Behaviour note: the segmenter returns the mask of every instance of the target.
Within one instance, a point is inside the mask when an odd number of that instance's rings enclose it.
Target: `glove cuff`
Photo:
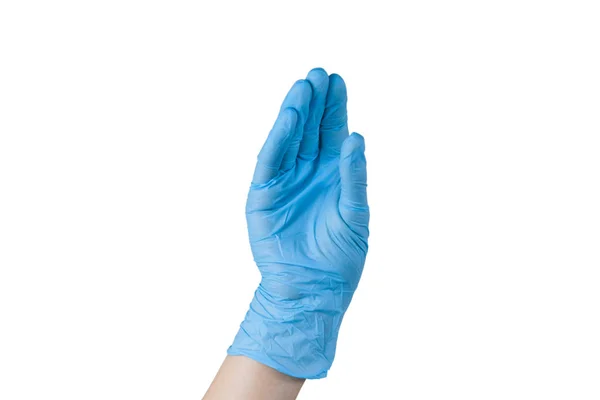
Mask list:
[[[304,303],[302,299],[285,301],[275,300],[259,285],[249,309],[232,344],[228,350],[228,355],[244,355],[287,375],[299,378],[317,379],[326,377],[334,358],[339,328],[347,305],[353,293],[344,291],[342,287],[314,295]],[[339,309],[333,310],[323,305],[340,304]]]

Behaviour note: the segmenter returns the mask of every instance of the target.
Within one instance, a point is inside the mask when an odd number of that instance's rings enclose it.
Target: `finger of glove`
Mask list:
[[[320,126],[320,147],[325,156],[330,155],[335,156],[339,155],[344,140],[348,137],[347,94],[347,90],[344,80],[338,74],[332,74],[329,78],[329,82],[323,117]]]
[[[341,149],[339,166],[341,182],[341,190],[339,206],[341,216],[353,229],[368,235],[368,231],[369,211],[367,197],[367,176],[364,138],[357,133],[352,133],[343,143]]]
[[[305,125],[300,145],[298,157],[307,160],[313,160],[318,156],[319,148],[319,135],[320,125],[324,112],[329,83],[329,77],[326,71],[321,68],[315,68],[308,73],[306,80],[311,84],[312,90],[312,97],[310,103],[309,111]]]
[[[286,108],[281,111],[260,152],[258,158],[252,182],[258,184],[266,183],[278,175],[284,156],[287,151],[289,143],[295,134],[298,120],[298,114],[296,110],[292,108]]]
[[[281,110],[285,110],[287,108],[294,108],[298,113],[298,119],[302,124],[303,127],[308,115],[312,91],[311,84],[306,80],[302,79],[297,81],[296,81],[286,96],[281,106]]]
[[[289,108],[294,108],[298,113],[298,118],[295,131],[286,151],[282,161],[281,168],[282,171],[286,171],[292,168],[295,164],[303,134],[303,129],[309,113],[310,102],[312,95],[312,89],[310,83],[305,80],[299,80],[294,85],[283,102],[282,109]]]
[[[293,127],[294,131],[287,147],[287,151],[286,151],[281,164],[281,171],[285,172],[293,168],[295,165],[303,135],[303,131],[301,122],[297,121],[294,128]]]

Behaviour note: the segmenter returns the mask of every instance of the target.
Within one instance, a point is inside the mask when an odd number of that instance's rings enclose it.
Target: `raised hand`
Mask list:
[[[229,355],[245,355],[288,375],[304,378],[320,378],[325,376],[333,361],[340,323],[360,280],[367,251],[369,212],[366,191],[366,165],[363,137],[356,133],[348,134],[346,85],[339,75],[329,75],[322,69],[311,70],[306,79],[297,81],[286,96],[277,119],[259,155],[247,202],[246,211],[251,248],[262,278],[249,310],[229,351]]]

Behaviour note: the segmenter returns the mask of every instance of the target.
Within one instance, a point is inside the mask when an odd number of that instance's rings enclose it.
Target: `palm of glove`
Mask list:
[[[341,193],[341,184],[338,164],[339,157],[327,160],[306,161],[299,160],[294,169],[279,176],[268,186],[253,185],[248,196],[247,217],[252,251],[263,278],[262,285],[270,294],[282,299],[300,299],[304,296],[311,296],[320,291],[334,288],[338,290],[354,291],[360,278],[367,250],[367,232],[359,227],[355,230],[345,221],[339,210],[339,201]]]

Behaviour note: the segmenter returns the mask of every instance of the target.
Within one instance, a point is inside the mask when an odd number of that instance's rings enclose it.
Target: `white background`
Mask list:
[[[289,86],[316,65],[341,74],[349,87],[350,128],[366,137],[372,216],[370,250],[363,279],[342,327],[336,361],[327,379],[307,382],[299,399],[600,399],[600,15],[595,1],[236,2],[158,1],[9,1],[0,2],[0,399],[198,399],[204,394],[236,332],[259,279],[247,241],[243,206],[257,154]]]

